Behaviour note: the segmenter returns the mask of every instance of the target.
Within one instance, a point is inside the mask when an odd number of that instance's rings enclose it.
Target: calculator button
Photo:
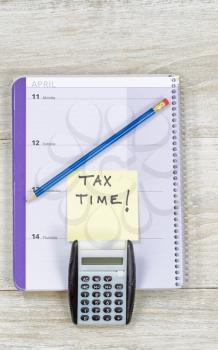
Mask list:
[[[93,305],[100,305],[101,301],[98,299],[94,299],[92,302]]]
[[[115,292],[115,296],[119,298],[123,296],[123,293],[121,292]]]
[[[101,279],[101,277],[99,276],[93,276],[92,280],[96,282],[99,282]]]
[[[88,305],[89,304],[89,300],[87,299],[82,299],[81,302],[82,305]]]
[[[104,297],[109,298],[107,297],[111,297],[112,293],[108,291],[104,292]]]
[[[120,313],[124,310],[120,307],[117,307],[114,309],[116,313]]]
[[[82,276],[81,279],[83,282],[88,282],[89,280],[89,276]]]
[[[112,278],[111,276],[104,276],[104,281],[109,282],[113,279]]]
[[[100,316],[98,315],[93,315],[92,318],[92,320],[96,321],[100,320]]]
[[[109,315],[104,315],[103,318],[105,321],[110,321],[111,320],[111,316]]]
[[[122,305],[123,304],[123,300],[121,299],[116,299],[115,302],[116,305]]]
[[[89,289],[89,284],[82,284],[81,287],[81,289]]]
[[[89,296],[89,292],[81,292],[81,296],[85,298],[87,298]]]
[[[119,289],[123,289],[123,284],[115,284],[115,288],[121,290]]]
[[[100,308],[98,307],[94,307],[93,309],[92,307],[92,312],[95,313],[99,313],[100,312]]]
[[[122,319],[122,315],[115,315],[114,319],[117,321],[123,320]]]
[[[110,307],[106,307],[103,309],[104,313],[110,313],[111,312],[111,308]]]
[[[101,285],[99,284],[93,284],[92,287],[94,289],[100,289]]]
[[[81,318],[82,321],[87,321],[89,318],[89,316],[87,315],[82,315]]]
[[[85,307],[82,307],[81,310],[82,313],[88,313],[89,312],[89,308]]]
[[[107,299],[104,300],[104,305],[111,305],[111,300]]]
[[[95,299],[96,298],[100,297],[101,293],[99,292],[93,292],[92,295]]]
[[[104,284],[104,289],[111,289],[112,287],[112,285],[110,284]]]

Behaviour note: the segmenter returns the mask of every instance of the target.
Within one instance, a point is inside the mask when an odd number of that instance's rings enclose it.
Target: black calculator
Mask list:
[[[135,291],[135,263],[133,246],[131,241],[74,241],[72,245],[69,268],[68,282],[69,296],[69,301],[72,319],[75,324],[82,325],[124,325],[130,322],[133,310]]]

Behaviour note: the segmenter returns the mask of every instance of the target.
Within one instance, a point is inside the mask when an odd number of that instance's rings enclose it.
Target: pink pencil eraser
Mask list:
[[[161,101],[166,105],[170,104],[169,103],[168,99],[165,98]]]

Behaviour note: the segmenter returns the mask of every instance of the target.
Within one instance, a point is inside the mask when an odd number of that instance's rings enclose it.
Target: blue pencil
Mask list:
[[[148,110],[140,116],[135,119],[117,132],[104,141],[86,154],[65,169],[48,181],[41,186],[34,190],[27,198],[28,202],[33,200],[40,196],[68,175],[80,167],[98,154],[118,140],[149,118],[153,116],[156,112],[160,110],[169,104],[169,101],[165,98],[153,107]]]

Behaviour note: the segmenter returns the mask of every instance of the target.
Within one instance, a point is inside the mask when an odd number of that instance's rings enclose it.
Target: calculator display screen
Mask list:
[[[123,263],[123,258],[121,257],[83,257],[82,260],[82,265],[122,265]]]

